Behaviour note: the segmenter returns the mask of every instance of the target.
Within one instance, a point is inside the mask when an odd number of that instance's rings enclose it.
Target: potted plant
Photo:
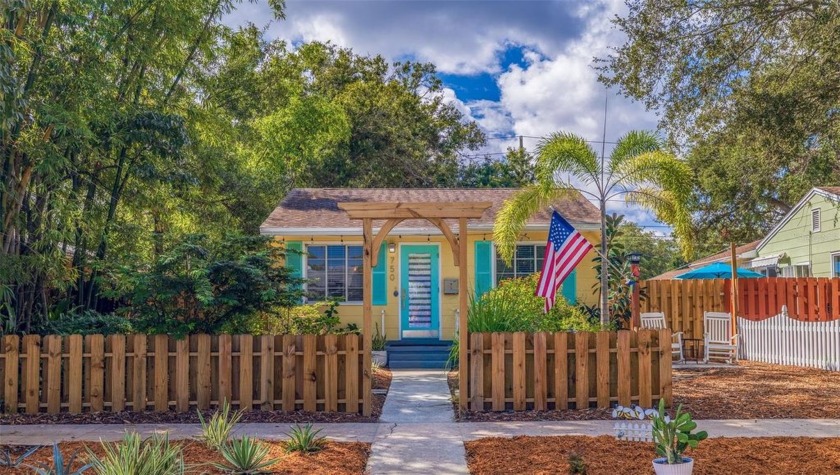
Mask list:
[[[681,411],[681,404],[677,409],[672,419],[666,414],[664,398],[659,403],[658,411],[654,416],[652,422],[652,434],[657,453],[660,457],[653,460],[653,467],[656,475],[690,475],[693,470],[693,459],[682,455],[687,448],[696,448],[700,442],[709,436],[705,431],[691,433],[698,426],[692,419],[690,413]]]
[[[386,343],[387,339],[384,333],[380,334],[380,330],[377,322],[375,333],[372,338],[371,350],[373,363],[381,367],[387,365],[387,358]]]

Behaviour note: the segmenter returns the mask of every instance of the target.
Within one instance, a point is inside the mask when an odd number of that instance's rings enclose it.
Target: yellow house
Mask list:
[[[494,218],[505,202],[517,189],[292,189],[260,226],[261,234],[274,237],[288,248],[303,252],[287,256],[287,264],[298,275],[308,280],[305,288],[308,301],[321,301],[331,297],[343,300],[339,312],[342,322],[362,325],[362,228],[359,220],[352,220],[336,205],[341,202],[489,202],[493,205],[480,218],[468,222],[468,285],[474,295],[479,296],[505,278],[524,276],[541,270],[550,219],[550,209],[545,210],[532,218],[521,235],[514,262],[509,266],[499,259],[492,241]],[[379,251],[378,264],[373,270],[373,321],[383,329],[389,340],[453,340],[458,317],[458,271],[449,245],[439,229],[425,220],[405,220],[393,229]],[[599,210],[579,193],[552,206],[593,244],[599,243]],[[563,284],[563,297],[573,302],[598,303],[592,289],[596,279],[592,263],[593,251],[583,259],[575,271]],[[383,223],[374,221],[374,234]],[[457,233],[457,221],[448,224]]]

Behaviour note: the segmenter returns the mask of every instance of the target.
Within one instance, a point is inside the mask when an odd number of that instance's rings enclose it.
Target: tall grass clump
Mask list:
[[[202,428],[202,432],[199,438],[207,447],[216,450],[220,450],[225,443],[227,442],[234,427],[239,422],[244,412],[240,410],[232,413],[229,402],[225,400],[220,409],[215,412],[207,422],[205,420],[200,411],[198,411],[198,415]]]
[[[171,445],[167,435],[156,435],[144,440],[136,433],[126,433],[121,442],[111,444],[107,443],[102,444],[104,453],[101,459],[88,449],[88,453],[93,471],[99,475],[181,475],[186,471],[181,450],[177,445]]]
[[[468,312],[468,329],[469,333],[517,332],[596,331],[600,329],[598,322],[591,319],[578,307],[569,303],[559,293],[552,309],[548,314],[544,313],[544,298],[535,295],[539,274],[537,273],[526,277],[503,280],[494,288],[485,293],[478,299],[471,297]],[[449,366],[457,366],[459,342],[456,337],[450,353]]]

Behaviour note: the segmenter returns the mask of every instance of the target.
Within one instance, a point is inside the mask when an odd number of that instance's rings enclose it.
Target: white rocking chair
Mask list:
[[[729,313],[716,312],[704,312],[704,362],[708,363],[711,358],[724,359],[728,364],[737,361],[738,339],[738,335],[732,335],[731,316]]]
[[[665,314],[661,312],[650,312],[648,313],[640,313],[641,324],[642,328],[649,329],[662,329],[667,328]],[[672,357],[679,362],[684,360],[682,336],[684,332],[676,332],[672,334]]]

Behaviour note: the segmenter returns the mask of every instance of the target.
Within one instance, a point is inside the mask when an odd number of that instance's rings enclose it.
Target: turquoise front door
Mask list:
[[[400,298],[401,338],[405,339],[414,338],[439,338],[440,299],[439,280],[439,247],[432,245],[402,245],[400,251]]]

